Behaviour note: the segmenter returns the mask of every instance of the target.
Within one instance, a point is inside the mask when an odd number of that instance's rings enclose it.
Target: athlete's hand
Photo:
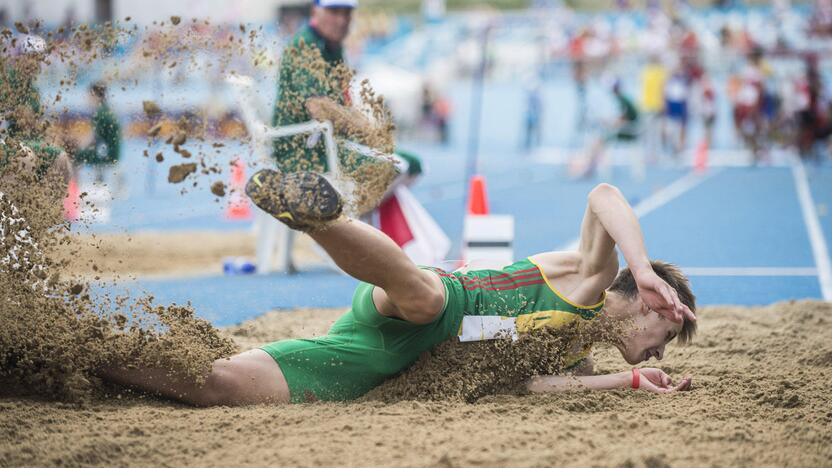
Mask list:
[[[662,279],[651,269],[647,271],[640,272],[635,278],[640,297],[646,306],[650,309],[675,322],[682,322],[684,317],[692,321],[696,321],[696,317],[690,309],[678,299],[678,295],[675,289]]]
[[[671,378],[663,370],[656,368],[643,368],[638,370],[641,375],[638,389],[654,393],[670,393],[678,391],[685,391],[689,390],[692,382],[692,376],[687,376],[681,380],[678,384],[674,384]]]

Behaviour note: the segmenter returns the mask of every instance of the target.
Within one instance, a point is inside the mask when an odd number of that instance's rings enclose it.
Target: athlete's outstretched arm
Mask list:
[[[527,389],[533,393],[550,393],[585,389],[596,390],[608,390],[633,388],[633,374],[629,371],[612,374],[588,376],[568,376],[550,375],[533,377],[527,384]],[[654,393],[668,393],[689,390],[692,381],[690,377],[683,378],[678,384],[674,384],[669,376],[659,369],[653,368],[637,369],[640,375],[638,389]]]
[[[607,184],[600,184],[590,192],[584,219],[582,224],[579,251],[581,255],[581,275],[585,278],[601,278],[608,281],[607,285],[611,284],[614,277],[612,265],[617,265],[615,246],[619,247],[637,283],[640,296],[648,307],[669,319],[679,322],[683,316],[695,321],[695,316],[678,298],[676,291],[655,274],[650,264],[637,216],[617,187]]]

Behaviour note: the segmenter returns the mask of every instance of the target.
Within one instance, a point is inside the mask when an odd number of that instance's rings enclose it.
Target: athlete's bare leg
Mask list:
[[[379,231],[361,222],[341,217],[343,203],[336,189],[322,175],[312,172],[284,173],[270,169],[264,169],[255,173],[246,185],[246,193],[258,207],[293,229],[309,232],[313,239],[323,247],[340,268],[355,278],[374,285],[373,297],[376,308],[383,315],[396,317],[418,324],[429,323],[440,313],[444,302],[444,288],[437,274],[419,269],[390,238]]]
[[[111,367],[100,371],[99,375],[106,380],[198,406],[235,405],[244,405],[289,402],[289,389],[283,374],[275,360],[267,353],[259,349],[253,349],[231,357],[216,360],[203,385],[198,385],[183,373],[174,370],[155,368],[141,368]]]
[[[322,246],[341,269],[354,278],[377,286],[373,293],[374,304],[382,315],[396,317],[415,323],[421,324],[430,322],[440,313],[444,302],[444,288],[439,278],[435,273],[419,269],[389,237],[380,231],[362,222],[343,217],[331,223],[325,230],[309,234],[317,243]]]

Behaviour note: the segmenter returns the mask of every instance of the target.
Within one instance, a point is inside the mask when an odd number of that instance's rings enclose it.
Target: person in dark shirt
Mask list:
[[[574,161],[570,165],[570,175],[577,178],[588,178],[593,176],[601,163],[607,145],[612,142],[627,142],[636,140],[639,135],[639,124],[640,116],[632,98],[625,94],[620,83],[616,81],[611,89],[618,107],[618,114],[616,119],[602,130],[602,134],[593,141],[584,158]],[[634,165],[634,170],[638,165]]]
[[[105,170],[116,164],[120,158],[121,136],[120,126],[116,117],[107,103],[107,89],[105,84],[101,82],[96,82],[89,88],[90,96],[96,109],[92,119],[94,131],[94,138],[92,144],[78,152],[75,157],[75,163],[89,165],[95,169],[96,181],[103,181]]]

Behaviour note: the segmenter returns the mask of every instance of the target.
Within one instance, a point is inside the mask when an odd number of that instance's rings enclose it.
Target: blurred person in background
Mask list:
[[[433,107],[435,99],[435,93],[432,87],[428,81],[425,81],[422,88],[421,99],[421,122],[423,126],[428,127],[432,125],[433,113]]]
[[[700,80],[699,93],[699,105],[698,109],[699,115],[702,121],[704,135],[703,136],[706,149],[711,146],[713,142],[713,130],[715,125],[717,112],[716,91],[712,80],[708,74],[703,74]]]
[[[437,130],[439,142],[443,145],[448,145],[450,137],[449,130],[449,123],[452,111],[450,100],[441,94],[435,98],[432,108],[433,118]],[[413,159],[408,159],[408,163],[410,164],[414,163]],[[397,155],[404,156],[403,152],[397,152]]]
[[[326,96],[343,106],[350,104],[349,83],[340,83],[333,80],[319,79],[310,68],[321,64],[311,62],[306,49],[316,49],[319,53],[324,67],[323,76],[328,77],[334,69],[344,63],[343,44],[348,34],[357,0],[315,0],[311,8],[309,23],[301,27],[284,50],[281,61],[277,85],[277,93],[272,122],[273,126],[283,126],[310,121],[311,117],[304,103],[308,98]],[[312,170],[327,172],[327,162],[323,140],[310,147],[305,142],[305,136],[275,140],[273,155],[282,171]]]
[[[284,51],[281,59],[272,124],[277,127],[301,123],[313,120],[312,109],[318,109],[323,116],[329,113],[344,116],[342,127],[354,124],[356,130],[373,123],[351,107],[350,83],[336,71],[344,64],[344,42],[349,33],[354,11],[358,4],[358,0],[313,0],[309,22],[297,31]],[[329,172],[324,138],[310,139],[306,134],[275,140],[272,155],[281,171],[287,172],[312,171],[323,173]],[[372,168],[388,162],[365,156],[345,148],[341,145],[338,156],[343,170],[351,172],[358,184],[363,173],[370,177],[381,171]],[[398,152],[399,170],[402,175],[397,181],[412,180],[421,173],[421,163],[413,154]],[[289,261],[281,268],[290,273],[296,271],[291,255],[294,234],[289,230],[286,252]],[[363,216],[378,205],[378,200],[359,206]],[[356,122],[344,122],[353,117]],[[270,267],[258,266],[266,270]],[[258,258],[265,257],[258,253]]]
[[[575,84],[576,98],[577,102],[575,124],[576,134],[581,132],[586,125],[587,115],[587,90],[588,68],[586,52],[587,43],[592,40],[592,31],[589,27],[581,28],[569,44],[569,51],[572,67],[572,77]]]
[[[524,138],[523,149],[527,152],[540,145],[541,141],[542,100],[540,82],[534,79],[526,88],[526,107],[524,117]]]
[[[444,145],[449,141],[448,123],[450,119],[451,109],[449,100],[437,91],[427,80],[423,85],[421,99],[421,124],[425,132],[428,133],[430,139],[437,141]],[[419,164],[419,162],[411,159],[407,159],[408,164]]]
[[[273,126],[283,126],[305,122],[313,118],[307,105],[309,99],[323,97],[340,107],[349,107],[352,103],[349,87],[351,83],[319,78],[311,69],[321,64],[311,62],[304,49],[317,49],[325,67],[323,76],[329,77],[331,72],[344,63],[343,44],[349,32],[354,10],[358,4],[358,0],[315,0],[312,6],[309,23],[300,28],[284,51],[280,66],[277,95],[272,122]],[[304,136],[275,140],[273,155],[281,170],[289,172],[304,170],[328,171],[323,139],[309,146]],[[419,161],[412,161],[413,155],[397,154],[411,165],[420,167]]]
[[[733,110],[735,129],[751,153],[753,164],[758,164],[767,158],[766,144],[765,140],[766,136],[765,95],[765,81],[770,72],[768,65],[762,60],[763,52],[761,47],[755,46],[748,55],[746,64],[737,77],[733,101],[734,108]]]
[[[95,110],[92,118],[93,134],[93,141],[85,148],[78,151],[75,156],[75,163],[87,165],[93,168],[96,182],[104,182],[104,176],[105,172],[112,169],[120,159],[121,139],[121,128],[115,115],[108,105],[106,84],[102,82],[97,82],[90,85],[89,92],[92,106]]]
[[[644,131],[646,159],[651,162],[655,162],[658,158],[661,139],[664,123],[664,90],[667,79],[667,71],[658,53],[651,53],[641,72],[641,108],[644,114],[645,127]]]
[[[30,175],[38,177],[55,174],[67,181],[71,172],[71,161],[63,149],[44,140],[47,128],[43,115],[39,90],[36,85],[41,66],[45,59],[46,43],[43,38],[33,35],[22,35],[16,38],[15,45],[8,55],[0,55],[0,129],[0,170],[4,179]]]
[[[821,153],[818,149],[818,143],[828,139],[832,131],[832,119],[830,115],[830,104],[825,92],[816,54],[809,54],[804,58],[805,68],[805,75],[797,82],[797,90],[796,119],[798,128],[796,145],[801,158],[805,160],[812,160],[818,163],[821,159]]]
[[[593,177],[601,166],[609,169],[609,162],[604,159],[607,144],[614,142],[628,142],[635,141],[639,134],[639,112],[634,103],[633,99],[625,93],[620,82],[616,80],[612,87],[612,92],[618,107],[618,114],[615,120],[604,127],[600,135],[593,140],[584,156],[577,158],[570,163],[569,173],[574,178],[588,178]],[[643,162],[641,152],[637,151],[632,162],[633,177],[640,180],[643,176]]]
[[[666,126],[665,124],[664,144],[666,152],[670,153],[674,162],[678,162],[686,143],[689,114],[690,82],[685,69],[679,64],[675,68],[666,82],[664,91]]]

